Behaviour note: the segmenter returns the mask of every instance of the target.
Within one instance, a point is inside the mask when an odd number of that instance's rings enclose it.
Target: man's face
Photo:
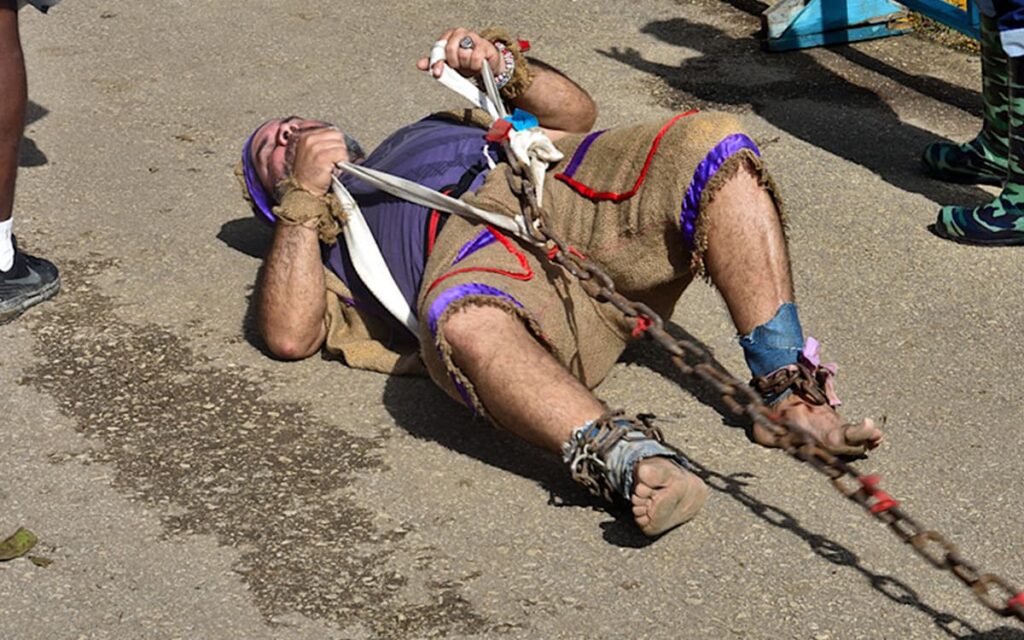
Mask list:
[[[289,145],[300,131],[331,126],[324,122],[292,116],[287,118],[270,120],[260,127],[254,134],[250,149],[254,168],[267,194],[273,194],[275,186],[290,172],[294,156],[294,146]]]

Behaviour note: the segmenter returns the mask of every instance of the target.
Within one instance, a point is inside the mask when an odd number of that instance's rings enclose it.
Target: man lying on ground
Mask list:
[[[631,504],[635,522],[645,534],[655,536],[691,518],[705,501],[707,489],[686,462],[639,422],[611,415],[591,391],[609,372],[635,328],[621,313],[588,297],[575,279],[551,264],[543,252],[492,227],[439,213],[380,192],[346,172],[340,179],[357,201],[399,289],[419,318],[416,336],[384,310],[354,269],[345,238],[338,235],[345,218],[328,192],[339,162],[351,160],[457,196],[484,210],[515,216],[521,209],[499,144],[489,143],[471,111],[432,115],[395,132],[366,158],[352,138],[326,123],[296,117],[270,120],[259,127],[244,145],[241,175],[255,212],[277,223],[256,296],[258,327],[269,349],[280,358],[300,359],[325,349],[341,355],[350,366],[400,374],[426,370],[438,386],[497,425],[564,459],[578,472]],[[587,134],[596,119],[596,107],[587,93],[552,67],[520,54],[520,44],[500,32],[456,29],[443,34],[448,65],[466,77],[478,77],[486,58],[508,103],[534,114],[565,158],[548,172],[543,197],[552,230],[611,275],[619,291],[667,317],[694,276],[706,276],[725,299],[757,388],[782,416],[804,427],[832,452],[855,455],[877,446],[883,437],[871,420],[845,425],[836,412],[830,374],[806,345],[795,306],[785,237],[775,186],[763,167],[757,147],[730,116],[692,112],[662,121]],[[772,447],[773,436],[755,425],[753,438]],[[604,444],[597,463],[585,455]]]

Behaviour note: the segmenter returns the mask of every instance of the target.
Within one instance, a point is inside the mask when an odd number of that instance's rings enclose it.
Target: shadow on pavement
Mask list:
[[[229,221],[223,224],[216,237],[229,247],[251,257],[262,260],[269,250],[272,239],[272,227],[253,217],[247,217]],[[277,359],[275,355],[269,351],[256,326],[255,302],[253,294],[255,288],[254,284],[249,286],[246,295],[247,307],[242,322],[241,329],[244,339],[253,347],[269,358]],[[254,282],[258,282],[262,275],[263,264],[261,263]]]
[[[918,193],[938,203],[982,204],[992,196],[978,187],[940,183],[927,177],[920,168],[919,155],[928,143],[943,139],[931,132],[901,121],[899,115],[875,91],[855,83],[819,63],[812,55],[800,51],[775,54],[764,52],[754,38],[735,38],[715,27],[678,18],[648,23],[641,31],[682,50],[697,50],[701,55],[683,60],[678,66],[647,60],[636,49],[615,47],[597,52],[662,80],[670,90],[660,99],[674,110],[696,107],[739,112],[752,111],[774,126],[803,141],[866,168],[901,190]],[[916,78],[846,45],[829,49],[855,65],[890,76],[897,81],[945,101],[952,98],[959,104],[973,102],[972,94],[935,79]]]
[[[18,159],[18,165],[21,167],[34,167],[46,165],[49,161],[45,154],[27,134],[22,139]],[[26,128],[33,123],[41,119],[50,112],[49,110],[35,102],[29,101],[26,107]]]
[[[449,398],[429,380],[424,378],[391,376],[387,379],[382,400],[386,408],[399,426],[415,437],[435,442],[451,450],[473,458],[498,469],[535,481],[550,494],[548,503],[555,506],[590,507],[604,511],[606,506],[572,481],[560,460],[506,432],[498,430],[487,421]]]
[[[894,603],[911,607],[930,618],[936,627],[949,637],[979,640],[1024,640],[1024,632],[1018,629],[1003,626],[987,631],[982,631],[956,615],[936,609],[923,601],[910,586],[894,577],[874,572],[862,564],[856,553],[839,543],[805,528],[787,512],[764,502],[745,490],[749,483],[744,479],[754,477],[750,474],[740,473],[727,476],[714,471],[691,459],[697,474],[702,477],[712,490],[725,495],[747,508],[753,515],[771,526],[784,530],[802,539],[817,556],[839,567],[846,567],[859,573],[873,589]],[[974,598],[965,587],[966,596]]]
[[[558,507],[584,507],[606,512],[615,519],[600,524],[606,542],[618,547],[643,548],[657,541],[644,536],[634,525],[629,509],[622,505],[611,507],[592,497],[573,482],[557,460],[509,434],[498,431],[482,419],[471,417],[467,409],[449,399],[429,381],[423,379],[390,377],[385,385],[384,404],[398,425],[416,437],[426,439],[505,471],[536,481],[549,492],[549,504]],[[835,565],[852,569],[859,573],[874,590],[895,603],[912,607],[930,618],[936,627],[949,637],[982,640],[1024,640],[1024,632],[1008,626],[983,632],[955,614],[936,609],[925,602],[910,586],[894,577],[874,572],[862,564],[856,553],[839,543],[805,528],[790,514],[757,498],[746,491],[751,473],[742,473],[725,476],[689,458],[712,490],[724,494],[744,506],[756,517],[805,541],[816,555]],[[715,391],[685,377],[661,353],[658,347],[650,343],[634,343],[627,351],[622,361],[643,366],[672,380],[723,416],[725,424],[736,427],[747,426],[723,404]],[[676,338],[685,339],[707,348],[678,325],[671,324],[668,329]],[[714,366],[723,366],[711,357]]]
[[[496,429],[483,418],[472,416],[469,410],[450,399],[429,380],[405,377],[389,377],[385,385],[383,403],[398,425],[415,437],[429,440],[502,470],[534,481],[549,492],[548,504],[555,507],[583,507],[607,513],[615,519],[602,524],[606,541],[619,547],[642,548],[654,542],[635,527],[630,509],[624,504],[610,505],[589,494],[572,480],[560,461],[511,435]],[[723,416],[726,424],[737,427],[749,426],[732,414],[713,390],[684,377],[662,353],[658,347],[650,343],[632,343],[620,362],[642,365],[678,383],[684,392],[689,392]],[[707,346],[673,323],[667,328],[675,337],[690,340],[709,351]],[[713,364],[722,368],[714,359]]]
[[[752,425],[746,416],[733,413],[722,399],[720,394],[710,386],[693,377],[684,375],[680,369],[674,365],[667,354],[655,343],[648,341],[631,343],[619,361],[624,363],[640,365],[656,373],[673,382],[700,402],[716,411],[722,418],[724,424],[731,427],[745,429],[749,432]],[[714,356],[710,347],[675,323],[668,323],[665,329],[675,339],[690,342],[708,354],[710,364],[717,369],[735,378],[746,381],[729,372]],[[690,367],[701,361],[688,355],[686,362]]]
[[[983,110],[981,94],[977,91],[959,86],[931,76],[911,74],[849,46],[831,46],[831,51],[864,68],[886,77],[916,92],[938,101],[952,105],[980,119],[983,114]],[[726,4],[759,20],[764,11],[772,5],[756,0],[721,0]],[[763,43],[763,31],[757,30],[762,37]],[[776,53],[775,55],[787,55],[784,53]]]
[[[269,250],[272,237],[272,228],[252,216],[226,221],[222,226],[216,237],[229,247],[251,257],[262,260]]]

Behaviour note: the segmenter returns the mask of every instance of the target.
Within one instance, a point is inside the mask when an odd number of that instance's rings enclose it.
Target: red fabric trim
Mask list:
[[[440,223],[440,218],[441,214],[438,210],[434,209],[430,211],[430,217],[428,225],[427,250],[427,257],[431,256],[436,240],[438,227]],[[445,195],[449,195],[454,189],[447,189],[442,192]]]
[[[474,272],[481,272],[492,273],[508,277],[516,280],[525,281],[531,280],[534,275],[523,252],[517,248],[515,244],[491,225],[487,225],[487,229],[491,232],[497,241],[502,244],[509,253],[515,256],[522,270],[520,273],[492,267],[467,267],[452,271],[436,279],[428,288],[428,293],[445,280],[458,274]]]
[[[485,136],[485,139],[490,142],[501,142],[509,138],[509,133],[512,129],[512,123],[504,118],[499,118],[493,123]]]
[[[684,113],[675,115],[669,122],[664,125],[654,139],[639,175],[632,189],[626,192],[599,192],[579,181],[562,173],[555,174],[555,178],[567,184],[583,196],[595,200],[607,200],[618,202],[626,200],[635,195],[645,179],[651,163],[662,139],[669,129],[682,118],[695,114],[699,110],[693,109]]]
[[[440,212],[435,209],[430,211],[430,216],[428,228],[427,245],[427,258],[431,255],[435,244],[440,218]]]

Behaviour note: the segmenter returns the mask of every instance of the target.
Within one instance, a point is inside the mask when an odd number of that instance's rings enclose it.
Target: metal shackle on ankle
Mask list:
[[[818,352],[820,344],[813,337],[808,337],[803,350],[798,356],[796,363],[784,366],[765,375],[753,377],[750,384],[768,404],[776,404],[792,391],[811,404],[837,407],[842,404],[834,390],[834,379],[838,370],[837,364],[832,363],[822,364]]]
[[[569,465],[573,480],[582,485],[592,494],[613,502],[617,496],[628,501],[634,485],[634,468],[638,462],[651,457],[668,457],[685,468],[690,468],[689,462],[678,452],[666,446],[664,436],[660,430],[643,417],[639,420],[624,417],[623,411],[610,411],[576,429],[563,447],[563,459]]]

